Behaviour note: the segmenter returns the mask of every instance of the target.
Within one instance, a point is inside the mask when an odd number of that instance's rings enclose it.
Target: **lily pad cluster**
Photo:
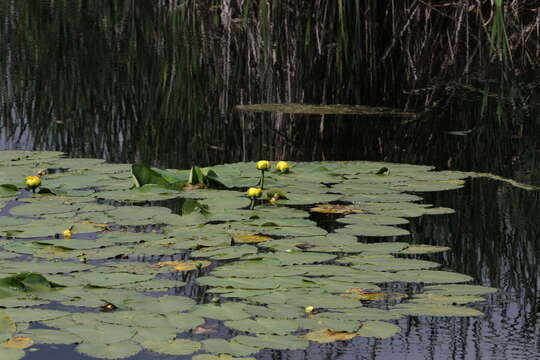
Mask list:
[[[253,210],[249,210],[250,200],[244,192],[260,178],[255,163],[237,163],[192,170],[157,169],[142,165],[110,164],[98,159],[71,159],[58,152],[1,151],[0,162],[0,358],[19,359],[35,344],[72,344],[77,352],[101,359],[121,359],[143,352],[173,355],[193,355],[193,359],[249,359],[263,349],[305,349],[312,342],[348,341],[356,337],[389,338],[401,330],[394,321],[409,316],[479,316],[481,311],[463,304],[479,302],[496,289],[469,284],[475,280],[468,276],[439,269],[438,263],[418,258],[423,254],[445,251],[449,248],[408,242],[407,219],[424,215],[451,214],[454,210],[427,205],[417,193],[462,188],[467,173],[433,171],[432,167],[355,161],[338,162],[289,163],[289,172],[268,172],[264,181],[272,199],[279,192],[278,201],[263,201]],[[338,216],[336,229],[330,232],[317,224],[313,214]],[[390,291],[392,282],[418,284],[415,291],[405,294]],[[41,183],[36,195],[26,189],[25,178],[40,175]],[[157,201],[173,199],[177,207],[156,206]],[[218,337],[217,327],[229,328],[228,337]],[[385,177],[376,174],[383,166],[391,170]],[[205,334],[205,340],[195,341],[194,334]],[[359,237],[375,237],[369,242],[359,242]],[[70,228],[71,237],[61,235]]]

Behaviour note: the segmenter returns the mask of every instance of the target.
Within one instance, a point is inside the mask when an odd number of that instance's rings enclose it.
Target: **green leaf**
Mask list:
[[[84,343],[80,344],[75,348],[79,353],[87,355],[93,357],[101,359],[120,359],[129,357],[135,355],[143,349],[139,345],[133,342],[129,341],[124,342],[119,342],[110,344],[98,343]]]
[[[84,325],[67,328],[65,330],[78,336],[88,343],[103,344],[111,344],[128,340],[132,338],[136,334],[136,330],[130,327],[110,324],[97,324],[93,325]]]
[[[24,350],[12,348],[0,347],[0,359],[5,360],[18,360],[23,358],[26,354]]]
[[[181,190],[183,186],[187,183],[188,177],[183,173],[177,173],[150,167],[142,164],[132,164],[132,172],[136,188],[137,187],[141,187],[148,184],[153,184],[162,186],[166,188]]]
[[[363,323],[360,329],[357,333],[359,336],[366,337],[374,337],[380,339],[390,338],[402,330],[399,326],[385,322],[377,321],[369,321]]]
[[[17,186],[10,184],[1,184],[0,187],[0,197],[9,197],[19,193]]]
[[[309,341],[291,335],[287,336],[267,335],[262,335],[254,337],[250,336],[239,335],[233,338],[232,341],[245,345],[250,346],[261,349],[288,350],[303,350],[309,346]]]
[[[234,356],[244,356],[253,354],[259,352],[259,348],[254,347],[227,340],[215,338],[207,339],[201,342],[204,350],[209,353],[216,354],[226,354]]]
[[[430,294],[440,296],[464,296],[481,295],[494,293],[498,291],[496,288],[476,285],[471,285],[457,284],[453,285],[452,284],[448,285],[438,285],[428,286],[424,288],[424,292]]]
[[[201,345],[200,343],[185,339],[176,339],[167,341],[153,340],[148,340],[142,343],[144,348],[154,352],[170,355],[188,355],[192,354],[200,349]]]
[[[19,333],[19,335],[29,337],[33,339],[36,344],[58,344],[69,345],[82,342],[82,338],[77,335],[68,332],[63,330],[47,329],[27,329]]]
[[[432,304],[430,303],[403,303],[397,305],[392,308],[392,311],[403,315],[418,316],[448,317],[460,317],[479,316],[484,314],[476,309],[462,306]]]
[[[9,339],[16,331],[16,325],[14,321],[8,314],[4,312],[0,312],[0,342],[2,342]]]
[[[225,321],[225,326],[236,330],[260,334],[265,334],[286,335],[298,330],[298,322],[295,320],[275,319],[258,317],[254,320],[250,319]]]
[[[194,311],[193,314],[207,318],[224,321],[231,320],[238,320],[250,318],[250,314],[245,311],[246,307],[245,303],[237,303],[229,302],[220,305],[216,304],[210,304],[198,305]]]
[[[207,183],[204,175],[200,168],[196,166],[193,166],[190,171],[187,183],[189,185],[207,185]]]
[[[65,286],[57,284],[47,280],[45,277],[37,273],[25,272],[0,279],[0,297],[6,297],[13,296],[35,292],[50,291],[56,288],[61,288]]]

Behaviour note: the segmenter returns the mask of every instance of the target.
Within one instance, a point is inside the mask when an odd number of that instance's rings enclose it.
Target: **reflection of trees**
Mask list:
[[[452,322],[464,336],[469,336],[477,341],[487,341],[492,347],[476,345],[478,349],[485,347],[485,352],[482,357],[505,358],[516,356],[535,355],[539,322],[537,311],[540,299],[540,294],[538,280],[540,272],[538,256],[540,244],[540,225],[535,219],[540,207],[540,194],[523,191],[497,182],[475,180],[463,190],[431,194],[426,197],[429,202],[456,209],[456,215],[438,217],[434,216],[424,217],[414,223],[414,241],[448,246],[452,248],[447,255],[440,255],[436,260],[458,272],[468,274],[482,284],[499,288],[500,292],[489,297],[488,305],[479,305],[487,315],[485,319],[470,319]],[[497,342],[490,343],[496,338],[503,343],[508,342],[514,349],[512,354],[504,350],[500,355],[497,351]],[[476,329],[474,338],[470,329]]]
[[[431,6],[415,1],[249,1],[113,1],[11,1],[0,2],[2,20],[1,64],[2,124],[12,129],[27,123],[34,147],[64,149],[75,155],[105,156],[114,161],[145,161],[177,166],[266,157],[311,158],[390,157],[402,160],[402,152],[421,152],[449,140],[436,135],[442,130],[469,129],[498,116],[506,136],[517,132],[522,124],[533,118],[534,102],[523,102],[536,86],[526,86],[498,72],[500,64],[521,75],[537,67],[538,44],[533,11],[517,1],[506,2],[507,51],[513,57],[500,60],[500,52],[490,48],[488,38],[495,9],[487,2],[448,6]],[[299,116],[258,116],[231,111],[234,104],[260,102],[356,103],[422,110],[426,107],[438,115],[426,122],[402,126],[379,120]],[[470,160],[454,154],[464,146],[461,139],[458,144],[438,151],[457,165]],[[517,109],[528,107],[522,117],[498,115],[498,107]],[[483,142],[493,137],[482,129],[471,136]],[[443,162],[438,155],[437,159],[422,157],[411,161]],[[497,81],[485,82],[480,78],[493,78]]]

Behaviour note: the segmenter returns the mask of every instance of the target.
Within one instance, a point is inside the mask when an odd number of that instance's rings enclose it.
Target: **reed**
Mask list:
[[[537,1],[467,0],[456,2],[427,2],[418,0],[312,1],[287,0],[161,1],[156,2],[89,0],[23,1],[7,0],[0,3],[1,28],[0,57],[1,126],[12,132],[30,128],[33,147],[65,149],[74,155],[91,154],[105,156],[114,161],[141,161],[179,166],[268,157],[317,158],[330,155],[340,143],[332,138],[360,126],[348,120],[338,120],[330,125],[328,117],[240,114],[232,110],[236,104],[298,102],[322,104],[342,103],[387,106],[423,113],[419,119],[457,124],[464,112],[461,99],[495,92],[497,97],[483,96],[482,120],[510,129],[520,124],[508,123],[506,114],[533,97],[538,84],[525,88],[518,87],[522,79],[538,71],[540,50],[540,5]],[[470,102],[470,112],[477,113],[478,103]],[[406,126],[407,131],[424,127],[412,124]],[[384,124],[377,132],[389,130]]]

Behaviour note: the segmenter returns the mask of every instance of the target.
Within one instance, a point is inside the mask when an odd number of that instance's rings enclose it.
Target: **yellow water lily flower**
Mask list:
[[[72,235],[72,234],[71,230],[67,229],[63,231],[63,235],[65,239],[71,239]]]
[[[247,196],[251,198],[257,198],[261,196],[262,195],[262,191],[260,188],[256,188],[252,187],[247,190]]]
[[[26,179],[26,186],[35,193],[35,189],[41,185],[41,180],[39,176],[27,176]]]
[[[305,313],[309,314],[313,312],[315,309],[315,307],[313,306],[306,306],[305,309]]]
[[[262,171],[266,171],[270,170],[271,166],[271,164],[266,160],[259,160],[256,165],[257,169]]]
[[[285,161],[279,161],[276,165],[276,169],[281,172],[283,173],[288,171],[289,169],[289,164]]]

